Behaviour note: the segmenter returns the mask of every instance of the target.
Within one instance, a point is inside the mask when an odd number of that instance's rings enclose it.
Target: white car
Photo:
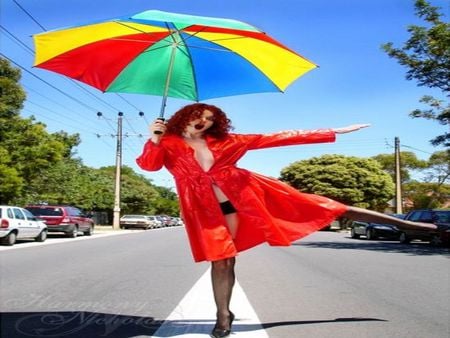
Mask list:
[[[153,220],[148,218],[148,216],[144,215],[125,215],[120,218],[120,228],[124,229],[135,228],[142,228],[146,230],[151,228],[155,228],[159,225]]]
[[[153,228],[159,228],[163,227],[163,225],[162,221],[157,218],[157,216],[145,216],[150,220],[151,220],[153,224]]]
[[[17,239],[33,239],[39,242],[45,241],[47,237],[47,227],[45,223],[25,209],[14,206],[0,206],[0,243],[6,245],[14,245]]]

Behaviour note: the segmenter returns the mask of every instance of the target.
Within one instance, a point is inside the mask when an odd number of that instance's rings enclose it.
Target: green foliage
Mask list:
[[[449,181],[450,177],[450,150],[445,151],[440,151],[433,153],[430,157],[428,161],[427,174],[427,181],[432,182],[439,184],[443,184]]]
[[[424,169],[428,166],[428,162],[424,160],[421,160],[416,157],[415,153],[411,152],[400,152],[400,174],[402,182],[406,182],[410,180],[410,170]],[[386,171],[395,181],[395,158],[394,154],[380,154],[372,157],[375,160],[381,164],[383,170]]]
[[[49,134],[45,129],[45,125],[35,122],[33,118],[22,118],[19,113],[25,99],[25,94],[18,83],[20,79],[20,71],[11,67],[7,61],[0,58],[0,152],[1,156],[0,165],[0,184],[2,188],[0,192],[0,203],[6,203],[23,195],[24,189],[29,182],[40,177],[44,171],[60,161],[66,156],[70,155],[72,147],[78,144],[79,140],[78,136],[69,136],[64,133]]]
[[[318,194],[332,198],[345,204],[361,207],[382,210],[386,204],[393,196],[394,192],[394,188],[392,180],[389,175],[384,172],[376,160],[353,157],[348,157],[340,155],[325,155],[322,156],[296,162],[281,170],[281,179],[302,192]]]
[[[150,215],[155,214],[165,214],[173,216],[179,216],[179,211],[178,200],[177,195],[166,188],[154,186],[151,182],[142,175],[135,173],[131,167],[123,166],[121,172],[121,213],[126,214],[141,213]],[[103,175],[111,180],[111,187],[114,188],[115,172],[115,167],[110,166],[98,169]],[[110,207],[114,204],[111,202]],[[112,199],[113,202],[113,194]]]
[[[441,20],[442,15],[439,11],[440,8],[431,6],[426,0],[416,0],[415,5],[416,15],[425,21],[428,27],[412,25],[407,28],[411,36],[402,48],[394,48],[392,43],[384,44],[382,47],[389,56],[396,59],[399,63],[407,68],[406,78],[409,80],[416,80],[419,86],[424,86],[440,89],[447,97],[450,90],[450,23]],[[427,109],[415,109],[410,115],[415,118],[418,117],[434,120],[443,125],[448,125],[450,120],[450,105],[442,100],[437,99],[428,95],[424,95],[420,101],[430,107]],[[450,133],[446,132],[430,141],[434,145],[439,145],[450,146]]]
[[[0,204],[8,204],[25,205],[30,203],[71,204],[87,210],[106,211],[111,213],[114,204],[115,166],[96,169],[85,166],[79,159],[74,158],[75,148],[80,142],[79,134],[70,135],[63,131],[56,133],[48,133],[44,124],[37,122],[32,118],[22,118],[19,113],[26,95],[18,83],[20,79],[20,71],[11,67],[8,61],[0,58]],[[177,196],[167,188],[156,187],[145,177],[134,172],[131,168],[124,166],[122,170],[121,208],[123,213],[169,214],[177,217],[179,213]]]
[[[0,117],[10,117],[16,115],[23,106],[23,102],[25,101],[25,93],[19,83],[21,76],[20,70],[11,67],[8,61],[3,58],[0,58]]]
[[[412,202],[413,206],[412,209],[418,209],[437,208],[441,207],[447,200],[450,195],[450,184],[438,184],[434,182],[424,182],[412,181],[403,185],[403,196],[407,199]]]

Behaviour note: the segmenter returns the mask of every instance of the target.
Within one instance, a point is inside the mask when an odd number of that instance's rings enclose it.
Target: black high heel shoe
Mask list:
[[[230,315],[229,317],[230,322],[229,329],[227,329],[219,328],[217,325],[217,321],[214,328],[211,333],[211,336],[214,338],[224,338],[229,336],[231,332],[231,329],[232,323],[235,318],[234,314],[230,311]]]

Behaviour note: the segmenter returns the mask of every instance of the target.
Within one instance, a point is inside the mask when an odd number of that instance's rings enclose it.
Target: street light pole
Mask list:
[[[117,126],[117,136],[116,157],[116,161],[115,184],[114,207],[113,212],[113,229],[117,230],[120,229],[120,202],[121,176],[122,154],[122,119],[123,113],[119,111],[118,115]]]

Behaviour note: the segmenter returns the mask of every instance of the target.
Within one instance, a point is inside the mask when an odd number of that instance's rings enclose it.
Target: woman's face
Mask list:
[[[215,118],[213,112],[207,109],[205,109],[200,117],[191,121],[190,121],[185,130],[187,133],[192,134],[200,134],[207,130],[208,129],[214,124],[214,120]]]

